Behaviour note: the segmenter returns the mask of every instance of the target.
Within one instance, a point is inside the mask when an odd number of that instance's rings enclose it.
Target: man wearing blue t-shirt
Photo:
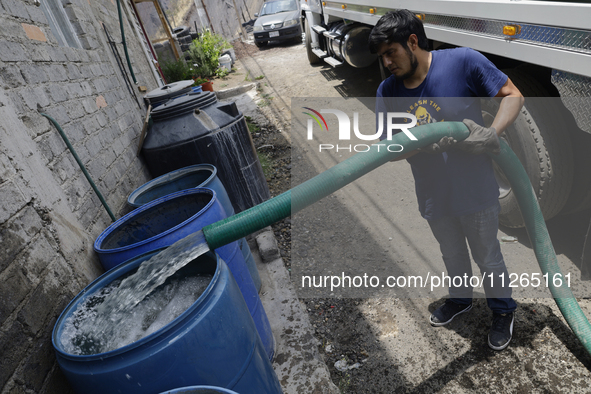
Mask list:
[[[406,112],[416,115],[418,125],[440,121],[464,121],[471,134],[465,141],[457,142],[448,137],[421,150],[407,153],[399,159],[407,159],[412,168],[420,213],[427,220],[439,244],[449,277],[472,277],[470,257],[466,240],[474,260],[487,279],[484,284],[488,305],[494,315],[488,338],[489,347],[498,351],[506,348],[512,338],[515,302],[511,297],[511,288],[502,286],[501,277],[509,278],[497,238],[499,206],[499,193],[493,170],[492,161],[486,152],[499,153],[498,136],[516,119],[523,104],[523,97],[510,79],[481,54],[467,47],[428,52],[428,43],[422,23],[414,14],[406,9],[385,14],[372,30],[369,39],[370,50],[380,56],[384,66],[393,74],[381,83],[377,92],[377,113]],[[463,283],[461,287],[449,286],[449,299],[430,316],[432,326],[442,326],[452,321],[454,317],[471,309],[473,288]],[[490,128],[483,127],[479,97],[502,97],[500,108]]]

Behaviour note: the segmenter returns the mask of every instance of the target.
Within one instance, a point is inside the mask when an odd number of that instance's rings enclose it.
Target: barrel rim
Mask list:
[[[128,204],[133,207],[140,207],[147,204],[139,204],[134,201],[144,192],[147,191],[156,186],[162,185],[166,182],[175,180],[180,177],[192,172],[195,170],[203,170],[208,169],[212,170],[212,173],[206,180],[196,187],[207,187],[202,185],[210,182],[217,174],[217,168],[211,164],[203,163],[185,167],[166,173],[145,183],[129,194],[127,201]]]
[[[203,390],[203,394],[207,394],[206,390],[211,390],[216,393],[225,394],[239,394],[234,391],[226,388],[208,385],[199,385],[195,386],[191,386],[181,387],[166,391],[159,394],[191,394],[195,392],[198,394]]]
[[[195,220],[210,208],[217,200],[217,193],[212,189],[204,187],[198,187],[196,188],[186,189],[181,191],[166,195],[141,206],[125,215],[107,227],[97,238],[93,245],[95,252],[103,255],[120,253],[120,252],[133,249],[155,241],[185,226],[189,223]],[[100,246],[106,237],[122,224],[131,218],[161,203],[181,197],[187,194],[196,194],[198,193],[206,193],[212,195],[212,199],[199,211],[194,215],[190,217],[186,220],[157,235],[139,242],[113,249],[102,249]]]
[[[151,118],[154,123],[158,123],[170,119],[194,113],[198,109],[204,109],[219,102],[215,93],[203,90],[200,92],[189,92],[170,99],[160,105],[151,112]]]
[[[164,85],[153,90],[147,93],[144,97],[148,99],[161,99],[170,98],[170,94],[177,94],[181,91],[194,84],[195,81],[191,79],[192,80],[185,80],[179,81]]]
[[[123,354],[142,346],[148,345],[152,342],[159,342],[166,333],[173,330],[199,308],[206,306],[207,301],[212,293],[214,288],[220,279],[223,261],[213,250],[206,253],[215,257],[216,265],[216,270],[210,282],[204,291],[194,303],[177,317],[163,327],[148,335],[136,341],[122,347],[107,352],[88,355],[77,355],[66,352],[63,348],[59,335],[66,319],[75,311],[77,306],[87,298],[128,272],[136,268],[143,262],[167,248],[165,247],[142,254],[131,259],[106,272],[94,280],[72,299],[60,314],[54,326],[52,333],[52,344],[55,350],[60,356],[73,361],[91,361],[102,360]]]

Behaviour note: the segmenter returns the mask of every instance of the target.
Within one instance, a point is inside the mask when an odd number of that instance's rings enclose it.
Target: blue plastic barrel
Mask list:
[[[210,386],[194,386],[192,387],[186,387],[168,391],[159,394],[240,394],[233,391],[222,388]]]
[[[171,322],[159,330],[131,344],[109,352],[91,355],[75,355],[65,352],[61,339],[65,321],[87,297],[127,274],[134,272],[141,263],[156,254],[158,250],[134,258],[106,273],[94,281],[75,297],[60,315],[52,333],[52,342],[56,352],[58,364],[76,393],[92,394],[119,393],[133,394],[156,393],[181,387],[202,385],[223,387],[241,394],[281,393],[281,388],[238,286],[226,264],[215,254],[210,252],[194,260],[174,274],[183,277],[207,274],[213,276],[207,288],[192,306]]]
[[[197,187],[206,187],[214,190],[228,217],[234,215],[234,209],[224,186],[217,176],[217,171],[216,167],[210,164],[199,164],[182,168],[168,173],[154,179],[146,183],[135,190],[130,194],[127,201],[130,206],[139,207],[149,202],[174,192]],[[261,287],[261,279],[255,261],[245,237],[238,241],[239,246],[257,290],[260,291]]]
[[[136,208],[154,200],[175,192],[197,187],[206,187],[214,190],[227,215],[230,216],[234,211],[226,190],[217,176],[217,171],[216,167],[210,164],[199,164],[186,167],[173,171],[151,180],[139,187],[130,194],[127,201],[129,205]]]
[[[170,194],[154,200],[127,214],[109,226],[95,241],[94,247],[105,270],[109,270],[127,260],[147,252],[170,245],[210,224],[226,218],[225,212],[213,190],[206,188],[193,188]],[[273,359],[275,342],[271,330],[269,322],[248,269],[236,241],[215,250],[228,265],[238,284],[250,311],[269,358]]]

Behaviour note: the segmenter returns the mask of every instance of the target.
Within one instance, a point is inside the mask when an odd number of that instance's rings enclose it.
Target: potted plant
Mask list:
[[[213,92],[213,82],[208,79],[199,77],[197,77],[193,79],[195,80],[194,86],[198,86],[200,85],[204,91],[209,91]]]

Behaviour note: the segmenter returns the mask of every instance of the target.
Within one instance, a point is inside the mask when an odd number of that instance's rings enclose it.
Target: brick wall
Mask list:
[[[114,0],[59,0],[80,44],[79,48],[60,45],[42,9],[32,0],[0,0],[0,201],[0,330],[0,393],[66,393],[71,390],[56,364],[50,333],[57,318],[65,306],[81,289],[103,272],[92,249],[94,239],[112,222],[56,130],[40,112],[49,113],[61,126],[117,218],[127,212],[125,201],[129,193],[149,179],[148,172],[136,154],[138,139],[146,110],[136,87],[137,100],[128,90],[111,49],[108,45],[101,22],[105,24],[116,42],[121,42],[116,4]],[[157,85],[135,31],[125,18],[126,37],[133,66],[139,84],[152,91]],[[122,45],[117,45],[125,63]]]

